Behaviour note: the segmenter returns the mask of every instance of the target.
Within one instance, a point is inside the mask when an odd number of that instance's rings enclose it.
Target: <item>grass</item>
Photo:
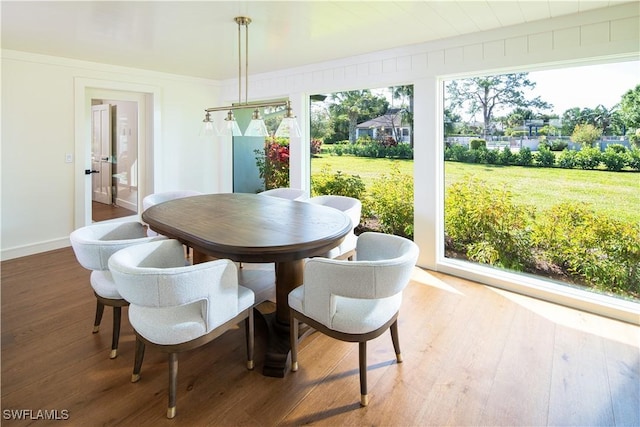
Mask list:
[[[538,211],[542,211],[562,202],[584,202],[590,204],[595,211],[621,221],[640,223],[640,174],[631,172],[590,171],[573,169],[544,168],[471,164],[452,162],[445,162],[445,180],[448,185],[471,175],[492,184],[510,187],[516,203],[528,204],[536,207]],[[413,174],[413,160],[372,159],[349,156],[324,156],[313,158],[311,163],[312,173],[319,173],[325,166],[333,173],[340,171],[347,174],[359,175],[368,187],[375,178],[389,171],[393,163],[397,163],[402,173]]]

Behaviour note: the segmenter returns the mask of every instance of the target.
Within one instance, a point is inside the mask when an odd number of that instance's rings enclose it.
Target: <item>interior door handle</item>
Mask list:
[[[96,170],[85,169],[85,175],[89,175],[95,173],[100,173],[98,172],[100,171]]]

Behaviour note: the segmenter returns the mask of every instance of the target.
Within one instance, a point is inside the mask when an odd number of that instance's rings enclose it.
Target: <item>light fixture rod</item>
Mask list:
[[[285,101],[279,101],[251,103],[245,103],[237,105],[228,106],[222,107],[214,107],[206,108],[204,111],[208,113],[210,112],[221,111],[236,110],[249,108],[253,108],[276,107],[283,106],[290,109],[290,101],[289,100]]]
[[[249,42],[248,29],[251,19],[243,16],[239,16],[234,18],[234,19],[238,26],[238,102],[242,103],[242,70],[241,27],[245,26],[245,68],[244,72],[245,86],[245,104],[248,103],[248,55]]]

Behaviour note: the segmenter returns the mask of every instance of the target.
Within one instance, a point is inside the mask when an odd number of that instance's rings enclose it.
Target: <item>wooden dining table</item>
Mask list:
[[[142,219],[150,228],[158,233],[178,240],[193,249],[193,263],[201,262],[213,258],[223,258],[242,263],[275,263],[276,306],[275,315],[265,317],[268,325],[269,341],[263,371],[266,376],[284,377],[290,348],[289,341],[289,316],[288,293],[303,283],[304,259],[325,253],[340,244],[353,227],[348,216],[337,209],[301,201],[295,201],[257,194],[237,193],[222,193],[201,195],[176,199],[152,206],[143,212]]]

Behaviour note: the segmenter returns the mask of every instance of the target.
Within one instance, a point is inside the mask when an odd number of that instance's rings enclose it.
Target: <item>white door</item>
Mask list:
[[[91,157],[92,179],[92,201],[112,205],[112,131],[111,108],[109,104],[100,105],[92,106],[92,134]]]

